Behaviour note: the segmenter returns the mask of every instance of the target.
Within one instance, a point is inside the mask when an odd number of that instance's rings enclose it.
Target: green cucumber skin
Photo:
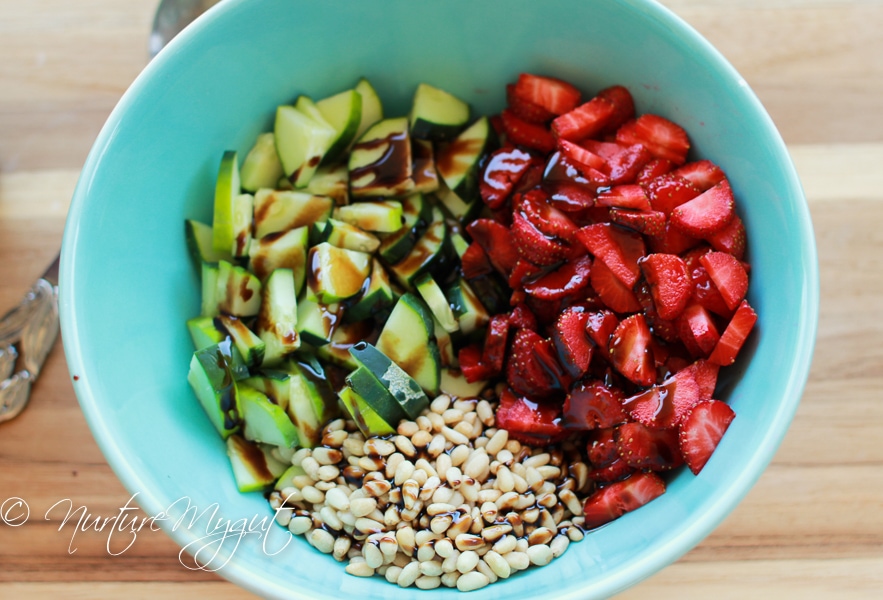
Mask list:
[[[241,429],[241,410],[235,377],[230,365],[229,354],[225,355],[220,344],[202,349],[193,354],[188,375],[188,381],[210,421],[224,440]]]
[[[350,352],[356,362],[378,380],[399,405],[408,418],[416,419],[429,404],[428,398],[418,382],[410,376],[396,363],[374,346],[366,342],[361,342],[350,348]],[[371,402],[371,398],[365,397],[366,401]]]
[[[455,139],[469,121],[470,111],[468,104],[446,91],[422,82],[417,86],[412,102],[412,107],[410,115],[411,129],[411,135],[416,138],[437,141],[445,141]]]
[[[383,382],[368,368],[364,364],[351,372],[346,379],[347,384],[368,403],[369,403],[383,420],[391,425],[396,425],[402,420],[409,418],[401,404],[389,391]],[[352,348],[350,352],[356,357]]]
[[[437,395],[441,357],[434,336],[434,324],[431,313],[422,300],[412,293],[405,293],[398,301],[383,327],[376,344],[377,349],[397,364],[414,379],[428,394]]]

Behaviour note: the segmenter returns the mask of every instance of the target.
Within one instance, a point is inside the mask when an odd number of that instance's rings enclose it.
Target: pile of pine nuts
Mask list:
[[[325,426],[321,445],[312,449],[278,450],[280,456],[303,470],[269,497],[278,524],[305,538],[312,546],[342,562],[347,560],[346,572],[359,577],[381,576],[393,584],[429,589],[444,586],[466,591],[478,589],[532,565],[543,566],[566,551],[570,542],[583,539],[582,503],[592,488],[588,467],[578,448],[566,442],[540,449],[527,446],[509,438],[507,430],[494,428],[494,404],[485,399],[456,399],[443,394],[434,399],[427,410],[414,421],[401,421],[394,436],[365,438],[352,420],[337,419]]]

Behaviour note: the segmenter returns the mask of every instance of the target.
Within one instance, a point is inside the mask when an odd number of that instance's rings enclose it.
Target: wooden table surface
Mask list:
[[[771,465],[744,501],[720,527],[682,559],[619,597],[624,598],[880,598],[883,586],[883,230],[883,2],[876,0],[665,0],[668,5],[716,45],[755,90],[782,132],[803,181],[815,226],[821,269],[821,318],[813,368],[795,420]],[[13,306],[56,253],[72,191],[90,145],[117,100],[147,62],[146,40],[158,0],[0,0],[0,282],[0,313]],[[216,600],[250,596],[212,574],[187,570],[178,563],[178,548],[162,533],[142,534],[127,552],[111,557],[105,533],[75,533],[73,521],[63,525],[58,514],[43,517],[55,503],[67,500],[103,517],[115,515],[129,498],[97,447],[79,409],[59,343],[34,390],[31,404],[21,417],[0,427],[0,516],[15,517],[14,497],[25,500],[30,508],[30,520],[20,528],[0,524],[0,598],[99,598],[209,595]]]

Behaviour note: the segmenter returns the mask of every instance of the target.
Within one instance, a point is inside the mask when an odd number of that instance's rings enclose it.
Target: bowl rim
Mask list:
[[[605,596],[620,592],[655,574],[684,555],[711,533],[743,499],[763,473],[781,444],[800,402],[808,379],[817,336],[819,309],[819,275],[816,243],[806,197],[785,143],[760,100],[744,79],[719,51],[696,30],[673,11],[655,0],[616,0],[651,17],[680,35],[691,50],[704,55],[724,77],[737,83],[744,93],[744,99],[761,119],[764,130],[782,158],[788,186],[800,196],[795,200],[799,213],[798,229],[803,261],[802,284],[803,302],[798,341],[784,396],[760,444],[752,455],[749,467],[730,480],[727,491],[685,527],[666,545],[642,554],[637,560],[600,581],[594,591]],[[83,207],[97,169],[121,122],[133,101],[170,59],[222,15],[243,6],[247,0],[225,0],[212,7],[181,32],[145,66],[116,104],[90,150],[75,188],[65,226],[60,263],[59,306],[65,355],[70,375],[83,371],[80,330],[74,317],[77,302],[71,293],[76,277],[74,249],[78,246],[79,221],[85,217]],[[129,492],[139,491],[136,501],[148,515],[162,511],[164,503],[156,494],[149,491],[137,468],[123,454],[100,410],[88,376],[77,381],[75,392],[91,432],[113,472]],[[279,587],[266,580],[257,581],[246,568],[231,560],[220,573],[223,577],[252,592],[302,598],[313,597],[296,590]],[[181,547],[192,541],[186,529],[171,530],[162,523],[162,529]],[[573,589],[555,596],[568,600],[585,597],[586,589]]]

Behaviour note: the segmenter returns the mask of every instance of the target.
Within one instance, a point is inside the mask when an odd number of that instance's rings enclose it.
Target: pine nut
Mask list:
[[[498,577],[502,579],[508,578],[511,573],[511,568],[508,562],[504,559],[502,555],[492,549],[483,556],[483,559],[496,575]]]
[[[437,541],[436,541],[434,546],[436,554],[440,557],[444,559],[449,557],[453,553],[454,549],[452,541],[448,538],[443,538]]]
[[[454,540],[455,545],[460,551],[475,550],[485,545],[484,540],[479,536],[464,533],[456,536]]]
[[[335,539],[332,552],[334,558],[339,561],[343,561],[346,557],[351,547],[351,539],[347,536],[341,536]]]
[[[405,566],[399,574],[396,583],[401,587],[410,587],[420,575],[419,566],[418,562],[414,561]]]
[[[494,572],[483,559],[480,559],[476,567],[476,570],[487,577],[490,583],[494,583],[498,580],[498,576]]]
[[[371,543],[363,544],[362,551],[366,563],[373,569],[379,568],[384,563],[383,555],[378,546]]]
[[[543,566],[551,562],[553,556],[551,548],[548,545],[543,544],[539,545],[531,546],[527,549],[527,554],[529,557],[531,564],[539,566]]]
[[[388,456],[395,452],[395,445],[388,440],[381,438],[371,438],[364,442],[364,451],[366,455],[374,455],[382,457]]]
[[[471,451],[467,445],[463,444],[455,444],[456,447],[451,450],[450,455],[453,466],[459,467],[469,458]]]
[[[432,576],[425,575],[418,577],[415,581],[415,585],[420,589],[426,590],[438,588],[441,584],[441,580],[439,576]]]
[[[427,452],[431,457],[435,458],[441,455],[444,451],[447,440],[442,434],[438,434],[433,437],[431,441],[427,447]]]
[[[553,531],[545,527],[538,527],[528,535],[528,543],[532,546],[540,544],[548,544],[552,539],[555,534]]]
[[[434,545],[432,541],[428,541],[421,544],[418,543],[417,553],[416,557],[418,561],[423,562],[433,560],[435,556]]]
[[[457,581],[457,589],[462,592],[467,592],[476,590],[484,587],[489,584],[489,579],[483,574],[477,571],[473,571],[466,574],[461,574]]]
[[[460,575],[459,571],[453,570],[455,571],[447,572],[443,573],[440,579],[442,585],[446,587],[451,588],[456,587]]]
[[[490,403],[485,400],[480,400],[476,406],[476,412],[480,420],[488,427],[493,426],[495,422],[495,413]]]
[[[361,498],[351,499],[349,503],[350,512],[357,517],[365,517],[373,512],[377,508],[378,504],[376,499],[371,497]]]
[[[431,431],[436,432],[440,432],[442,428],[445,424],[443,417],[439,414],[433,412],[429,412],[426,416],[431,424]]]
[[[398,583],[397,582],[398,577],[402,570],[400,566],[390,565],[384,575],[385,579],[392,584]]]
[[[332,535],[323,529],[314,529],[307,535],[307,541],[318,550],[323,553],[329,554],[333,552],[334,539]]]
[[[502,556],[510,566],[511,570],[515,571],[524,570],[530,566],[530,559],[526,552],[512,551]]]
[[[429,407],[431,411],[437,414],[443,414],[451,405],[451,397],[443,393],[431,401]]]
[[[320,465],[335,465],[343,459],[342,453],[338,450],[329,448],[318,447],[313,449],[312,456]]]
[[[348,574],[360,577],[372,577],[374,574],[374,569],[372,568],[364,561],[356,562],[351,561],[345,568],[345,570]]]
[[[415,468],[414,464],[408,460],[404,460],[397,465],[394,476],[395,485],[400,486],[406,481],[411,478],[414,472]]]
[[[467,436],[447,426],[442,426],[440,429],[441,434],[448,440],[454,444],[459,446],[468,444],[469,440]]]
[[[462,551],[457,561],[457,570],[461,573],[466,573],[475,569],[480,559],[479,555],[474,550]]]
[[[561,557],[567,549],[570,543],[569,536],[560,534],[555,536],[549,545],[554,558]]]
[[[364,518],[356,518],[355,529],[369,535],[373,533],[381,532],[385,530],[383,525],[379,522],[375,520],[362,517]]]
[[[394,438],[394,443],[396,447],[401,453],[401,454],[410,459],[414,458],[417,454],[416,449],[410,438],[404,435],[399,435]]]
[[[411,441],[415,448],[426,448],[431,441],[433,436],[428,430],[420,429],[411,437]]]
[[[435,560],[428,560],[420,562],[419,569],[422,575],[439,577],[442,573],[442,565],[441,561]]]

